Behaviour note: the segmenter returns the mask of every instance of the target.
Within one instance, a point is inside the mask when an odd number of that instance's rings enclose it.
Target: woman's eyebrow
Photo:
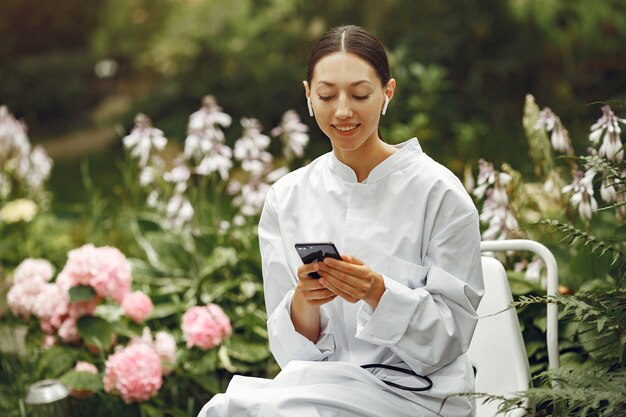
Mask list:
[[[365,83],[370,84],[372,83],[368,80],[358,80],[360,81],[356,81],[350,84],[350,86],[356,86]],[[327,86],[334,87],[335,85],[336,84],[326,81],[321,80],[317,82],[316,85],[322,84]]]

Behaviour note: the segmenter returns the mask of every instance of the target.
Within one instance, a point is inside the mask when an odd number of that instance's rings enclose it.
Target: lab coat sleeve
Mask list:
[[[429,241],[424,266],[416,267],[426,269],[426,284],[422,287],[412,289],[398,281],[411,282],[410,277],[384,277],[386,290],[374,311],[365,302],[358,312],[356,337],[371,343],[388,347],[419,374],[427,375],[455,360],[468,349],[478,318],[476,310],[483,292],[482,266],[480,256],[480,238],[477,212],[475,210],[449,223],[434,234]]]
[[[290,312],[291,302],[297,283],[297,275],[291,270],[285,254],[284,244],[280,232],[279,218],[275,208],[275,191],[271,189],[266,199],[258,229],[261,254],[266,308],[268,316],[267,324],[270,349],[279,365],[283,368],[289,361],[294,360],[320,361],[326,358],[334,352],[335,346],[332,321],[327,311],[326,306],[322,306],[320,315],[321,333],[318,342],[314,343],[296,331],[292,322]]]

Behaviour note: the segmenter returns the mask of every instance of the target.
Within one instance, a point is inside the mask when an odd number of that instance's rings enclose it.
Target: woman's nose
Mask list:
[[[351,107],[349,101],[347,97],[343,96],[344,97],[339,97],[337,101],[337,106],[335,112],[335,117],[342,119],[351,117],[352,116],[352,112]]]

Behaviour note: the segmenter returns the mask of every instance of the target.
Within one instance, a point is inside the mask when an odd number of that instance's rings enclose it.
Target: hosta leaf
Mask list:
[[[268,347],[266,343],[255,343],[247,342],[241,339],[234,339],[230,341],[228,348],[228,353],[230,357],[244,362],[255,363],[267,359],[270,355]]]
[[[99,375],[86,372],[82,372],[74,370],[70,370],[61,377],[60,381],[70,389],[97,392],[103,390],[103,385]]]
[[[77,320],[77,326],[79,334],[85,343],[88,344],[94,345],[106,351],[112,346],[115,338],[114,328],[109,322],[99,317],[91,316],[83,316]]]
[[[75,303],[87,301],[91,300],[96,297],[96,294],[92,287],[88,286],[73,286],[69,290],[70,303]]]
[[[217,377],[213,372],[208,374],[189,374],[190,378],[208,392],[214,394],[219,393],[221,390],[219,381]]]

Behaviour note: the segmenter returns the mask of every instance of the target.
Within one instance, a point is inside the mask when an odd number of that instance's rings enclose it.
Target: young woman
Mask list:
[[[477,319],[476,310],[483,291],[478,213],[457,177],[423,153],[415,137],[395,147],[385,143],[378,134],[379,121],[394,93],[396,82],[390,75],[386,53],[380,41],[357,26],[341,26],[328,31],[312,49],[304,88],[310,111],[330,141],[333,150],[277,181],[268,194],[259,226],[270,348],[283,371],[273,380],[235,376],[226,393],[215,396],[202,410],[200,416],[391,416],[472,416],[474,405],[468,397],[450,395],[474,390],[474,376],[466,354]],[[303,264],[294,247],[295,243],[333,242],[341,253],[341,260],[327,258],[322,262]],[[308,276],[316,271],[321,279]]]

